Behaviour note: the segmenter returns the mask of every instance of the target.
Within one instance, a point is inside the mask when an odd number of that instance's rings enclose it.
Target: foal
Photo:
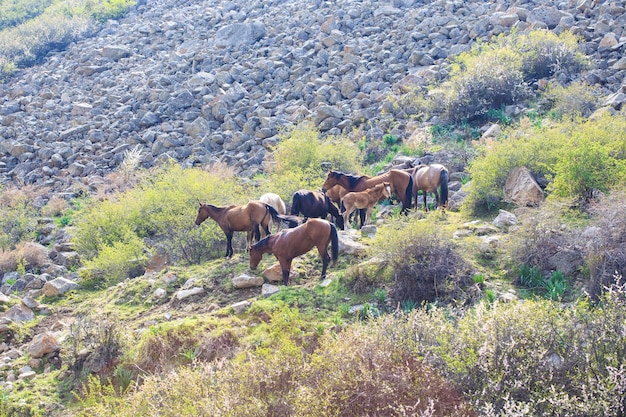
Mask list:
[[[367,210],[364,223],[359,223],[359,228],[368,223],[372,216],[373,206],[381,200],[386,198],[390,198],[392,191],[390,182],[382,182],[373,187],[360,192],[350,192],[344,195],[342,202],[345,209],[343,212],[344,224],[349,225],[349,217],[352,212],[357,209],[365,209]]]

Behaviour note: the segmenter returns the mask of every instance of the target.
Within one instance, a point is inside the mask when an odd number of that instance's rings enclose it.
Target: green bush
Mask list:
[[[309,124],[302,124],[281,134],[281,140],[274,150],[273,155],[272,168],[267,180],[272,186],[272,191],[278,194],[286,201],[290,201],[293,193],[300,189],[318,190],[322,184],[329,168],[347,172],[359,172],[361,168],[359,161],[359,148],[347,138],[337,137],[328,137],[320,140],[320,132]]]
[[[149,251],[159,248],[165,251],[172,261],[183,261],[189,263],[194,263],[221,256],[224,247],[225,235],[213,220],[209,219],[199,227],[194,224],[199,202],[222,206],[230,204],[244,204],[248,199],[244,187],[230,174],[218,167],[213,167],[211,173],[198,169],[184,169],[174,163],[152,172],[135,187],[118,195],[113,199],[94,203],[82,212],[75,222],[74,237],[77,249],[85,259],[98,263],[97,257],[103,256],[103,250],[108,252],[117,244],[117,249],[127,253],[129,241],[134,243],[130,246],[134,249],[140,245]]]
[[[577,37],[568,32],[557,35],[550,31],[539,30],[523,34],[513,33],[507,36],[501,35],[487,43],[478,43],[471,51],[462,53],[452,59],[448,79],[437,85],[430,86],[426,95],[417,94],[414,100],[426,113],[443,116],[444,120],[450,123],[457,123],[465,121],[488,119],[494,115],[492,112],[530,96],[529,84],[539,79],[561,72],[568,74],[575,74],[588,65],[588,59],[578,51]]]
[[[0,30],[2,30],[17,25],[35,17],[43,13],[47,7],[51,5],[54,0],[7,0],[0,2]]]
[[[482,154],[473,161],[469,168],[472,179],[472,186],[465,206],[476,212],[493,209],[499,206],[503,198],[503,187],[510,172],[517,167],[526,167],[537,177],[552,180],[547,190],[557,196],[586,199],[590,198],[595,189],[606,193],[612,185],[623,184],[626,178],[626,138],[623,134],[626,128],[626,117],[618,115],[613,117],[607,114],[601,117],[585,121],[565,121],[545,127],[523,126],[505,132],[503,139],[489,143]]]
[[[5,250],[13,250],[20,242],[32,240],[35,236],[38,211],[32,204],[34,192],[30,187],[24,187],[20,188],[0,188],[0,249]]]
[[[580,82],[575,82],[567,86],[562,86],[554,83],[549,84],[544,95],[550,101],[550,113],[552,117],[558,120],[565,119],[575,119],[579,117],[587,117],[591,115],[593,111],[597,109],[599,102],[600,92],[598,88],[594,86],[590,86]]]

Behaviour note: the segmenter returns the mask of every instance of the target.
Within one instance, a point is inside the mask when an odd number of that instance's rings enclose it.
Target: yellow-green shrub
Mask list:
[[[211,173],[198,169],[184,169],[174,163],[154,171],[137,186],[116,196],[112,199],[94,203],[79,216],[75,223],[74,238],[78,251],[88,260],[100,256],[103,249],[113,247],[116,242],[126,243],[140,239],[148,244],[145,249],[151,250],[157,247],[165,250],[173,261],[182,260],[190,263],[219,256],[223,248],[224,235],[215,222],[209,219],[199,227],[194,224],[199,202],[222,206],[230,204],[242,204],[248,200],[244,187],[224,170],[214,167]]]
[[[590,86],[580,82],[575,82],[566,86],[553,83],[549,84],[545,92],[545,96],[551,104],[550,115],[558,120],[563,119],[575,119],[581,117],[588,117],[597,107],[599,103],[600,92],[598,88],[594,86]]]
[[[614,117],[607,115],[586,121],[565,121],[546,127],[518,127],[514,130],[507,131],[502,139],[489,143],[481,155],[472,162],[469,168],[472,178],[472,185],[466,205],[474,211],[490,210],[498,206],[503,198],[503,187],[509,174],[514,168],[526,166],[535,176],[553,180],[547,190],[561,197],[589,198],[593,190],[598,189],[605,192],[613,185],[623,184],[626,177],[626,138],[623,134],[626,128],[626,117],[618,115]]]
[[[462,53],[453,58],[448,79],[437,85],[430,86],[427,95],[417,100],[426,112],[442,116],[444,120],[453,123],[469,120],[484,118],[490,110],[499,109],[529,96],[531,92],[527,84],[560,71],[569,74],[577,73],[587,65],[587,58],[578,51],[577,38],[569,32],[564,32],[558,35],[546,30],[538,30],[523,34],[512,33],[506,36],[502,35],[487,43],[478,43],[471,51]]]
[[[328,137],[320,140],[320,132],[309,124],[302,124],[282,133],[281,140],[274,150],[273,155],[273,167],[269,173],[268,182],[272,187],[271,191],[277,193],[286,201],[290,201],[293,193],[300,189],[316,190],[321,187],[328,169],[325,164],[333,169],[349,172],[359,172],[361,167],[359,161],[359,151],[356,145],[346,138],[340,137]]]
[[[403,219],[379,229],[371,246],[371,251],[386,261],[393,272],[394,287],[393,292],[394,298],[399,301],[411,301],[418,304],[424,301],[444,301],[461,300],[464,296],[464,289],[471,284],[469,265],[456,250],[451,240],[445,237],[431,222],[418,220],[407,221]]]

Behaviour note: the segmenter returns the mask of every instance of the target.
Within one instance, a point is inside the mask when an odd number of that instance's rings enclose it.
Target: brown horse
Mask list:
[[[344,220],[344,224],[349,225],[349,217],[352,212],[357,209],[366,209],[365,223],[366,225],[371,218],[374,205],[383,199],[391,197],[391,184],[387,182],[377,184],[373,187],[361,192],[348,192],[343,198],[342,202],[345,209],[343,213]],[[363,224],[359,224],[359,228],[363,226]]]
[[[322,259],[322,268],[321,279],[325,278],[328,264],[331,258],[328,253],[329,242],[332,247],[332,260],[334,265],[338,256],[338,236],[336,228],[333,224],[325,220],[312,218],[305,223],[292,229],[284,229],[280,233],[266,237],[252,246],[250,250],[250,269],[256,269],[264,253],[273,253],[278,260],[281,267],[284,286],[288,284],[292,260],[296,257],[304,254],[316,246]]]
[[[448,204],[448,180],[449,176],[447,168],[440,164],[433,164],[429,165],[419,165],[413,168],[407,169],[406,172],[410,173],[413,178],[413,190],[415,197],[415,207],[418,208],[418,199],[420,189],[423,193],[425,211],[428,211],[427,201],[427,192],[431,192],[435,194],[436,204],[436,208],[441,207],[444,211]],[[440,188],[441,194],[437,190]]]
[[[408,173],[401,170],[393,169],[385,173],[374,177],[364,176],[357,176],[330,170],[321,190],[325,191],[336,185],[340,185],[350,192],[357,191],[362,191],[372,187],[381,182],[390,182],[393,193],[397,196],[402,203],[402,212],[406,214],[411,207],[413,187],[413,178]]]
[[[200,225],[203,221],[210,217],[217,223],[224,232],[227,239],[227,244],[226,257],[233,256],[232,239],[234,231],[247,231],[247,247],[251,247],[253,236],[257,241],[260,240],[260,225],[262,227],[266,235],[270,234],[268,225],[271,220],[278,222],[278,212],[271,206],[265,203],[258,201],[251,201],[242,206],[233,205],[222,207],[201,203],[198,212],[195,222],[196,225]]]

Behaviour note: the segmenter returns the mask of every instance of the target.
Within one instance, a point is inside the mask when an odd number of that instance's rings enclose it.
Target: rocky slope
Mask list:
[[[105,174],[119,166],[127,149],[140,150],[144,167],[172,158],[188,166],[205,165],[219,160],[236,167],[244,177],[263,169],[262,162],[282,127],[308,119],[327,134],[347,133],[358,127],[371,139],[390,132],[405,138],[411,133],[407,115],[390,107],[385,99],[406,84],[421,84],[446,76],[445,58],[470,48],[475,41],[511,31],[545,27],[556,32],[570,30],[581,36],[584,52],[593,58],[594,67],[581,76],[587,83],[600,85],[610,105],[621,107],[624,92],[626,27],[626,12],[620,2],[587,0],[551,2],[541,0],[497,1],[432,1],[396,0],[389,2],[342,0],[333,1],[257,0],[242,2],[215,0],[142,0],[121,22],[110,22],[94,36],[71,45],[64,51],[50,54],[42,65],[20,71],[15,78],[0,86],[0,178],[3,183],[48,185],[54,192],[70,192],[96,186]]]

